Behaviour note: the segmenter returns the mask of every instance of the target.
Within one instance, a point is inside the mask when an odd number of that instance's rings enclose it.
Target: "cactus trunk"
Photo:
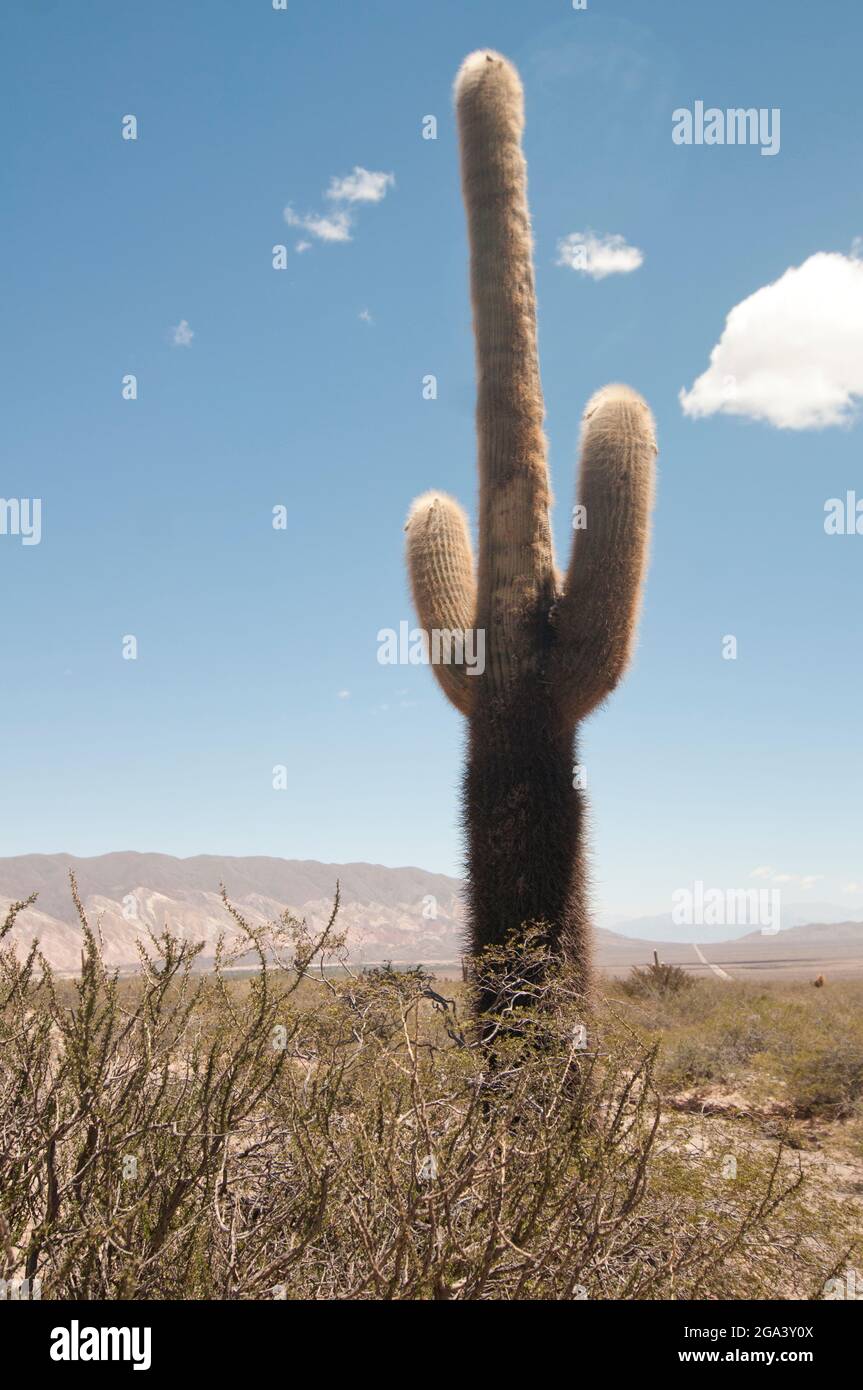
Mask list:
[[[498,710],[488,709],[480,691],[479,706],[471,720],[464,797],[467,856],[468,909],[473,953],[505,941],[509,933],[531,923],[542,923],[548,930],[549,945],[565,959],[576,988],[588,997],[592,982],[592,957],[584,868],[584,795],[572,787],[573,733],[562,727],[548,698],[533,699],[527,691]],[[485,1009],[492,1001],[481,997],[480,1008]]]
[[[586,510],[586,529],[577,532],[566,580],[555,569],[549,513],[550,496],[536,332],[536,310],[524,156],[522,152],[523,100],[518,73],[501,55],[482,51],[466,59],[456,83],[463,188],[471,252],[471,285],[477,368],[477,428],[479,476],[479,552],[475,578],[467,521],[456,501],[432,492],[416,500],[408,517],[408,564],[420,622],[425,631],[475,628],[485,635],[485,664],[481,675],[462,662],[434,666],[441,687],[470,723],[464,800],[468,858],[468,907],[473,951],[503,943],[510,932],[541,921],[586,996],[591,990],[591,949],[585,878],[584,797],[573,785],[576,725],[612,691],[626,667],[633,643],[646,560],[656,447],[651,414],[639,395],[623,386],[608,387],[592,399],[584,415],[579,500]]]

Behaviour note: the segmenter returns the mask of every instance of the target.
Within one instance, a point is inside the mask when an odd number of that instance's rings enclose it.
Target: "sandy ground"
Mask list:
[[[819,974],[833,980],[854,978],[863,975],[863,956],[854,946],[843,943],[813,945],[784,940],[780,936],[705,945],[659,944],[660,961],[681,966],[700,976],[710,975],[712,965],[735,980],[766,978],[774,980],[815,979]],[[599,952],[599,967],[606,973],[616,977],[627,974],[633,965],[646,965],[652,961],[652,949],[640,943],[625,943],[622,949],[615,946],[613,953]]]
[[[681,966],[702,978],[715,973],[712,966],[733,980],[813,980],[820,974],[828,980],[851,979],[863,976],[863,955],[849,943],[824,943],[819,945],[783,940],[781,936],[767,937],[715,944],[633,942],[622,937],[611,945],[603,938],[597,952],[597,965],[602,973],[617,978],[627,975],[634,966],[648,966],[652,961],[655,947],[662,962]],[[428,962],[425,966],[440,979],[461,979],[461,962]]]

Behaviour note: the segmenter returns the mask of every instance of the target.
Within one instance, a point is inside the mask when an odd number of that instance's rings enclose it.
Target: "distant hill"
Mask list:
[[[783,949],[799,946],[811,945],[817,947],[826,944],[858,944],[863,950],[863,921],[853,921],[848,920],[840,922],[816,923],[801,924],[781,931]],[[761,932],[753,932],[740,939],[745,942],[762,939]]]
[[[605,918],[604,925],[615,933],[637,940],[688,943],[696,941],[702,944],[731,941],[755,934],[760,935],[760,930],[754,933],[747,923],[738,926],[720,925],[676,925],[670,912],[628,920]],[[828,925],[838,925],[848,921],[849,908],[827,903],[793,903],[781,901],[780,928],[783,935],[790,930],[813,923]]]
[[[69,888],[69,870],[74,870],[81,898],[93,925],[100,920],[108,963],[120,967],[136,964],[135,938],[168,925],[178,934],[204,941],[209,956],[221,932],[230,936],[231,923],[219,896],[220,883],[251,923],[263,923],[288,908],[314,926],[323,925],[330,913],[338,880],[341,893],[340,924],[345,927],[354,960],[453,961],[461,955],[463,914],[459,880],[412,867],[396,868],[360,863],[341,865],[263,857],[196,856],[185,860],[162,854],[118,852],[86,859],[64,854],[0,858],[0,908],[38,892],[37,904],[18,919],[14,938],[25,946],[38,934],[44,954],[57,969],[73,971],[80,965],[80,934]]]
[[[320,927],[330,915],[337,881],[341,890],[340,924],[347,929],[350,954],[356,963],[390,960],[433,966],[457,962],[464,949],[464,912],[460,879],[411,867],[395,868],[365,863],[335,864],[264,857],[197,856],[183,859],[161,854],[118,852],[86,859],[63,854],[0,858],[0,910],[36,891],[39,901],[19,917],[13,939],[24,950],[36,935],[48,960],[60,971],[76,971],[80,965],[81,936],[70,893],[69,872],[73,870],[92,926],[99,920],[108,964],[122,968],[137,965],[135,939],[169,925],[175,933],[204,943],[203,961],[211,958],[219,934],[230,936],[232,924],[218,894],[223,881],[230,899],[252,923],[263,924],[286,909]],[[842,920],[790,925],[775,937],[739,929],[672,926],[670,914],[616,923],[615,930],[595,929],[596,958],[602,970],[623,971],[635,963],[648,963],[655,946],[666,961],[694,964],[693,942],[712,945],[711,957],[718,962],[758,956],[806,955],[808,949],[863,948],[863,923],[851,922],[837,909]],[[798,908],[788,908],[784,920],[793,921]]]
[[[828,980],[859,978],[863,971],[863,922],[844,921],[839,923],[806,924],[770,934],[757,931],[733,939],[695,946],[698,937],[672,942],[628,938],[609,932],[599,932],[596,955],[601,971],[617,976],[626,975],[632,967],[649,964],[654,949],[664,963],[680,966],[697,975],[708,975],[716,967],[732,979],[812,979],[820,973],[826,973]]]

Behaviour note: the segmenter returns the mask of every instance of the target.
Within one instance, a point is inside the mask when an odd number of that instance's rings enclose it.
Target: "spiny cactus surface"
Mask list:
[[[579,490],[586,526],[576,531],[566,577],[556,571],[549,518],[550,490],[537,345],[532,243],[521,138],[525,116],[519,74],[500,54],[482,50],[465,59],[455,89],[471,259],[471,287],[476,345],[479,490],[479,554],[475,566],[467,518],[457,502],[441,492],[428,492],[413,502],[406,525],[408,569],[420,624],[427,633],[474,630],[485,635],[485,664],[443,660],[433,666],[445,694],[468,719],[469,743],[464,792],[470,932],[475,953],[536,921],[547,924],[551,944],[565,959],[587,997],[591,987],[591,950],[585,878],[583,792],[575,785],[576,727],[610,692],[622,677],[632,650],[645,568],[654,483],[655,431],[649,408],[637,393],[622,385],[607,386],[589,401],[583,420]]]

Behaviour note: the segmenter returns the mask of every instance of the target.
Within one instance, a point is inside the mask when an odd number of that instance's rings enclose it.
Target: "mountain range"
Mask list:
[[[330,916],[337,883],[341,893],[340,925],[346,929],[350,956],[355,963],[420,962],[429,965],[457,962],[464,948],[464,915],[461,880],[413,867],[395,868],[365,863],[335,864],[264,857],[197,856],[183,859],[156,853],[117,852],[90,858],[61,854],[38,854],[0,858],[0,911],[36,891],[38,901],[19,916],[12,936],[22,951],[38,936],[43,953],[57,970],[74,973],[80,966],[81,934],[70,891],[69,874],[73,872],[91,925],[100,924],[106,962],[121,969],[137,964],[135,940],[169,925],[175,933],[204,943],[203,962],[211,958],[219,935],[232,938],[232,923],[220,898],[220,884],[250,923],[262,924],[288,909],[316,928]],[[751,939],[767,947],[771,939],[746,927],[682,927],[674,925],[670,913],[624,921],[603,917],[595,932],[599,966],[613,970],[645,957],[648,942],[666,945],[675,957],[693,942],[738,944],[745,952]],[[811,936],[813,944],[860,942],[862,923],[848,921],[848,911],[827,903],[783,908],[783,942],[801,949]]]
[[[704,923],[697,925],[678,925],[670,912],[632,919],[604,914],[599,918],[602,925],[609,930],[636,940],[689,943],[696,941],[702,944],[740,939],[752,934],[752,927],[748,923],[712,925]],[[815,923],[829,925],[847,922],[850,914],[863,917],[863,908],[856,909],[827,902],[787,902],[780,897],[779,925],[781,932]]]
[[[79,969],[81,935],[70,890],[69,873],[74,872],[80,897],[92,926],[100,924],[106,962],[116,967],[136,964],[135,939],[169,925],[176,934],[204,943],[204,959],[212,956],[219,934],[232,938],[231,922],[219,895],[223,883],[230,899],[251,923],[260,925],[289,909],[315,927],[323,925],[329,917],[338,883],[341,897],[339,924],[347,930],[351,958],[358,963],[387,960],[436,962],[457,960],[460,954],[463,913],[458,879],[413,868],[392,868],[364,863],[334,864],[263,857],[198,856],[182,859],[162,854],[118,852],[86,859],[57,853],[0,858],[0,910],[37,892],[37,903],[18,916],[13,938],[24,947],[37,935],[44,955],[57,970],[72,971]]]

